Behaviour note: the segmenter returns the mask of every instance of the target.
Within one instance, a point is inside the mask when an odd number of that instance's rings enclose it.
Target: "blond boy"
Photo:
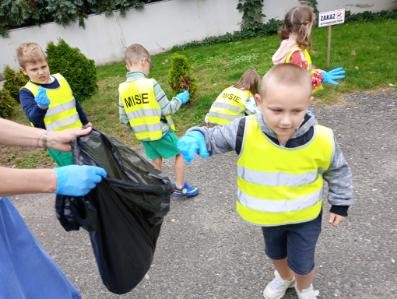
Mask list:
[[[142,141],[146,155],[152,160],[154,165],[157,169],[161,170],[163,159],[167,159],[175,157],[175,170],[176,188],[173,194],[176,197],[193,197],[199,194],[198,188],[190,185],[184,180],[184,161],[177,147],[177,137],[174,132],[175,128],[171,115],[178,111],[181,105],[187,103],[189,99],[189,92],[185,91],[178,94],[170,101],[156,80],[147,77],[149,74],[151,66],[151,59],[148,51],[141,44],[132,44],[125,50],[125,61],[128,72],[126,81],[119,86],[119,108],[120,122],[129,126],[133,131],[137,139]]]
[[[319,293],[313,289],[315,247],[321,230],[323,183],[325,179],[328,183],[328,198],[331,205],[329,216],[329,223],[336,226],[346,219],[348,207],[352,204],[352,181],[350,169],[334,137],[332,130],[317,124],[313,116],[307,113],[311,98],[311,79],[309,73],[293,64],[280,64],[275,66],[264,76],[259,94],[255,95],[258,114],[241,118],[223,127],[218,126],[213,128],[198,127],[190,129],[179,141],[178,146],[187,161],[192,161],[196,153],[204,157],[210,155],[235,150],[239,156],[237,160],[237,182],[238,192],[236,209],[241,218],[248,222],[262,227],[265,243],[265,252],[272,261],[275,268],[275,277],[265,288],[263,294],[266,299],[278,299],[283,297],[287,289],[295,286],[299,299],[315,299]]]
[[[60,74],[51,75],[47,61],[47,57],[39,45],[35,43],[29,42],[20,45],[17,49],[17,57],[21,70],[29,77],[29,81],[19,90],[19,97],[21,105],[27,117],[34,127],[45,129],[51,131],[60,131],[70,128],[79,128],[92,126],[78,101],[73,95],[73,93],[66,79]],[[72,152],[62,152],[49,148],[48,152],[55,162],[60,166],[73,164]]]

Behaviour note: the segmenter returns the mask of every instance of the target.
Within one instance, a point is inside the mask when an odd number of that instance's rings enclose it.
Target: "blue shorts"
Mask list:
[[[265,239],[265,252],[268,257],[275,260],[287,258],[289,267],[298,275],[307,275],[314,267],[314,262],[315,248],[321,229],[321,212],[317,218],[308,222],[271,227],[262,227],[262,231]]]

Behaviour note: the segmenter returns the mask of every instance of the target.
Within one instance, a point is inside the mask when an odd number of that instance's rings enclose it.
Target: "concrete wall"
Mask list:
[[[0,73],[7,64],[14,68],[18,67],[15,55],[15,50],[20,43],[30,41],[36,42],[44,48],[51,41],[56,42],[60,37],[73,47],[77,47],[89,58],[95,60],[96,64],[102,64],[121,60],[125,47],[134,42],[142,43],[151,53],[157,53],[168,49],[175,45],[219,35],[239,30],[241,21],[241,15],[236,8],[238,0],[171,0],[148,4],[141,10],[130,9],[124,18],[116,12],[113,16],[95,15],[89,16],[84,29],[75,24],[65,27],[52,23],[43,25],[11,30],[8,38],[0,38]],[[393,9],[397,9],[397,0],[318,0],[318,11],[325,11],[342,8],[349,10],[355,13],[367,10],[375,11]],[[266,16],[266,20],[270,18],[282,19],[286,11],[291,7],[299,4],[299,0],[264,0],[263,12]]]

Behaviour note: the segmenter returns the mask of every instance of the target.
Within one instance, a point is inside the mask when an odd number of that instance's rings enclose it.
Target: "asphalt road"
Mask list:
[[[153,265],[141,283],[127,295],[119,296],[109,293],[101,282],[86,231],[65,232],[55,218],[53,195],[30,195],[16,197],[14,201],[19,210],[44,247],[81,291],[83,298],[136,298],[165,299],[186,298],[190,299],[231,298],[262,299],[262,289],[273,276],[273,271],[269,260],[265,257],[263,241],[260,228],[245,223],[234,213],[235,179],[235,154],[230,153],[203,160],[199,159],[187,167],[187,177],[190,183],[200,187],[201,194],[192,200],[171,200],[171,210],[165,219],[158,242]],[[317,249],[315,287],[320,290],[320,298],[355,298],[359,299],[380,298],[389,299],[397,297],[397,90],[352,94],[336,105],[324,107],[315,107],[315,113],[322,124],[332,127],[353,171],[355,204],[349,212],[349,221],[337,229],[326,224],[328,211],[323,218],[323,229]],[[164,172],[172,177],[171,163],[167,162]],[[290,290],[284,298],[295,298],[295,292]],[[330,207],[326,203],[325,211]]]

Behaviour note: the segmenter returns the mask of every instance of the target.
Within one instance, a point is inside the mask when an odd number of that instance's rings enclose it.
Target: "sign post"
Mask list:
[[[332,25],[344,23],[345,19],[345,9],[339,9],[337,10],[324,12],[320,12],[319,15],[318,27],[328,27],[328,36],[327,55],[326,66],[328,69],[330,65],[331,47],[331,46]]]

